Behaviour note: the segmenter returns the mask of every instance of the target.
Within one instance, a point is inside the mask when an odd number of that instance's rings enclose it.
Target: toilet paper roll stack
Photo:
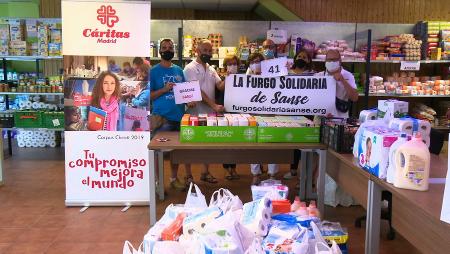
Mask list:
[[[27,148],[31,147],[35,148],[39,147],[43,147],[42,148],[47,146],[52,147],[56,147],[57,144],[56,139],[55,131],[48,130],[38,131],[29,131],[21,129],[18,133],[16,137],[17,139],[18,147],[22,148],[27,147]]]
[[[241,224],[256,235],[259,236],[265,236],[268,234],[269,226],[271,219],[272,210],[271,201],[266,197],[244,204],[243,208],[243,212],[241,218]]]
[[[195,232],[200,233],[207,233],[205,230],[206,225],[222,215],[222,211],[217,207],[211,207],[209,208],[204,210],[203,212],[195,214],[185,218],[183,222],[183,234],[190,235],[194,234]]]
[[[377,109],[373,109],[369,110],[363,110],[360,112],[359,119],[360,123],[363,123],[369,120],[376,120],[377,118]]]
[[[412,135],[415,132],[419,132],[422,136],[423,137],[429,137],[430,135],[431,129],[431,125],[428,121],[424,120],[421,120],[413,118],[393,118],[389,123],[389,128],[395,129],[408,134],[408,135]]]

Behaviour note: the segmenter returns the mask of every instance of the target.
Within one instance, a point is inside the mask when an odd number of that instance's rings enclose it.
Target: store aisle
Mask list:
[[[24,149],[5,161],[4,165],[5,173],[5,185],[0,188],[0,253],[14,254],[19,253],[62,253],[67,254],[98,253],[121,253],[124,240],[130,240],[135,246],[140,243],[149,226],[148,207],[133,207],[125,213],[120,212],[120,207],[103,207],[89,208],[85,213],[79,213],[79,208],[65,208],[64,203],[65,196],[64,179],[64,149]],[[333,208],[327,207],[327,219],[340,222],[349,229],[350,237],[349,247],[351,253],[364,253],[364,229],[358,229],[353,226],[354,219],[364,214],[364,210],[360,207],[344,208]],[[206,184],[200,183],[200,187],[208,199],[216,188],[222,184],[234,193],[239,195],[244,202],[250,200],[251,196],[250,189],[251,177],[248,165],[238,166],[238,171],[241,175],[241,180],[231,182],[224,179],[225,173],[220,165],[214,165],[211,171],[219,180],[219,185]],[[387,225],[383,225],[381,249],[380,253],[399,254],[412,254],[419,253],[408,242],[399,236],[393,241],[385,241]],[[171,203],[183,203],[186,194],[171,191],[167,186],[168,198],[163,203],[159,203],[157,211],[159,217],[164,212],[164,208]],[[199,179],[199,168],[194,166],[194,179]],[[292,181],[287,183],[292,188],[296,183]],[[288,171],[287,167],[282,167],[282,174]],[[181,166],[180,173],[185,170]]]

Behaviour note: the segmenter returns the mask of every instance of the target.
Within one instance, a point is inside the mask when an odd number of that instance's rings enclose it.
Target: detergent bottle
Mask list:
[[[427,146],[423,143],[422,138],[420,133],[417,133],[410,141],[406,142],[396,149],[394,157],[395,161],[395,173],[394,186],[399,188],[423,191],[428,190],[428,184],[430,165],[430,154]]]
[[[389,153],[389,162],[388,166],[386,182],[393,184],[394,183],[395,175],[395,168],[396,170],[394,158],[395,152],[400,146],[408,141],[407,135],[406,133],[402,133],[399,139],[398,139],[394,142],[390,148]]]

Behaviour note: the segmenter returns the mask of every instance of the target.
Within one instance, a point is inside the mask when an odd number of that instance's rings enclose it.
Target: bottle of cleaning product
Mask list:
[[[291,212],[295,212],[300,206],[301,202],[300,203],[300,198],[297,196],[296,196],[294,201],[292,205],[291,206]]]
[[[417,133],[410,141],[406,142],[399,147],[397,149],[394,156],[395,160],[395,173],[394,186],[399,188],[423,191],[428,190],[428,184],[430,165],[430,154],[427,146],[423,143],[422,138],[420,133]]]
[[[394,158],[395,152],[400,146],[408,141],[407,135],[406,133],[402,133],[399,139],[396,140],[391,146],[389,152],[389,161],[387,173],[387,179],[386,177],[387,182],[393,184],[395,177],[395,165]]]

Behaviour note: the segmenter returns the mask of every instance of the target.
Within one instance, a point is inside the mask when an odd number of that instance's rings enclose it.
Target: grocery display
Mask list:
[[[51,76],[44,78],[38,78],[36,73],[25,73],[21,74],[13,73],[10,78],[6,79],[10,82],[6,83],[0,83],[0,93],[6,92],[17,93],[63,93],[63,76]]]
[[[44,130],[32,131],[24,129],[18,129],[18,133],[16,136],[18,147],[23,148],[35,148],[39,147],[43,148],[48,146],[53,148],[56,147],[61,140],[57,138],[55,131],[51,130]]]
[[[62,56],[61,20],[53,19],[15,19],[0,19],[0,56]]]

